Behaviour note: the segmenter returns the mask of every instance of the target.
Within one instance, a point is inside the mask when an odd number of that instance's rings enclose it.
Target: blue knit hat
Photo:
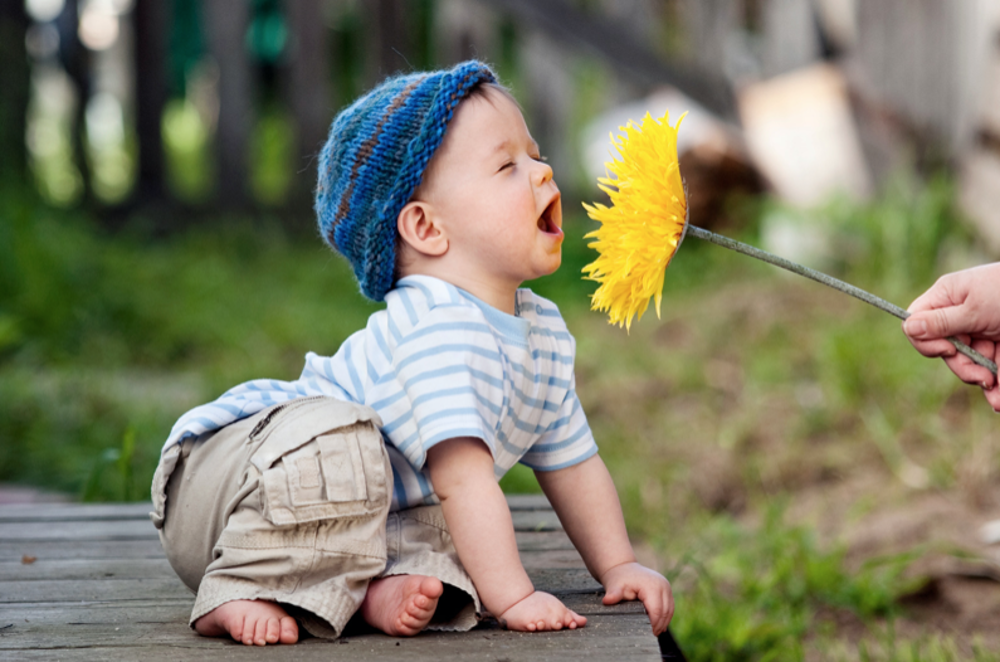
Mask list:
[[[315,201],[318,224],[323,239],[350,261],[363,294],[372,300],[381,301],[394,284],[398,214],[421,182],[425,168],[440,144],[456,107],[479,84],[496,82],[496,77],[487,65],[477,61],[466,61],[449,70],[417,73],[390,78],[356,101],[334,119],[327,141],[320,154],[318,184]]]

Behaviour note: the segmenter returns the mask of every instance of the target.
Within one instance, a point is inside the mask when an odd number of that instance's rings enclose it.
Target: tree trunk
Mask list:
[[[165,197],[165,168],[162,135],[162,114],[168,98],[168,88],[166,64],[169,53],[167,49],[167,35],[170,30],[168,5],[160,0],[137,0],[133,13],[136,38],[135,45],[136,127],[139,147],[137,180],[134,195],[135,202],[141,205],[160,202]]]
[[[0,1],[0,87],[3,91],[0,97],[0,188],[8,185],[12,188],[24,186],[28,180],[27,173],[27,154],[25,138],[26,128],[26,112],[29,95],[29,65],[24,45],[28,26],[28,19],[23,2]]]
[[[90,76],[90,53],[81,42],[78,35],[79,15],[79,0],[67,0],[63,13],[58,20],[63,24],[60,28],[62,60],[67,73],[73,82],[77,97],[71,129],[71,141],[73,152],[73,161],[80,175],[83,206],[91,206],[93,202],[93,195],[85,135],[85,114],[91,91]]]
[[[221,207],[238,208],[246,206],[249,177],[248,156],[248,140],[253,118],[253,79],[245,44],[250,17],[248,0],[205,0],[204,6],[209,50],[219,68],[219,118],[216,136],[217,196]]]
[[[323,144],[334,110],[331,98],[330,81],[329,31],[323,21],[321,0],[293,0],[284,4],[293,42],[285,82],[285,95],[294,119],[296,132],[296,150],[291,197],[293,207],[309,206],[316,175],[315,158]]]

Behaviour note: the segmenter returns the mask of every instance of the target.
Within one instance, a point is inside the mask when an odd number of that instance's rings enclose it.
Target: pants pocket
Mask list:
[[[326,398],[322,398],[278,412],[264,429],[255,430],[255,434],[265,437],[250,461],[261,471],[262,514],[273,524],[285,525],[339,518],[363,517],[384,509],[390,497],[387,453],[380,433],[367,408]]]

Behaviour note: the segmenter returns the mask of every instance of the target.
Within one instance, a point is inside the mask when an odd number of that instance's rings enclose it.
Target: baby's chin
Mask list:
[[[562,259],[561,250],[561,245],[552,255],[553,259],[553,263],[544,275],[550,275],[556,272],[560,268]]]

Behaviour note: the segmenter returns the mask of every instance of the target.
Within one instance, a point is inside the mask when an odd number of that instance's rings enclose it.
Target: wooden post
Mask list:
[[[696,66],[718,75],[728,74],[731,68],[727,60],[727,50],[739,25],[739,18],[742,2],[731,0],[681,0],[688,41],[686,51]]]
[[[574,139],[570,132],[569,123],[574,92],[573,83],[566,56],[563,50],[543,33],[536,30],[527,30],[524,39],[521,73],[527,88],[527,102],[526,107],[530,129],[559,182],[566,188],[571,183],[572,167],[571,146]]]
[[[25,47],[25,40],[29,21],[23,2],[2,2],[0,6],[0,85],[3,91],[0,97],[0,186],[8,185],[15,189],[27,181],[27,154],[25,138],[26,128],[26,112],[29,94],[29,67]]]
[[[78,29],[79,23],[79,0],[67,0],[63,13],[58,19],[61,24],[60,37],[68,42],[60,48],[64,67],[73,83],[77,99],[71,129],[71,141],[74,165],[80,174],[83,204],[88,207],[93,201],[89,163],[87,156],[84,134],[86,105],[90,97],[90,53],[80,41]]]
[[[493,64],[498,54],[498,24],[495,12],[485,4],[460,0],[440,0],[437,13],[438,58],[445,67],[467,59],[477,58]]]
[[[309,206],[315,179],[315,158],[322,146],[334,111],[330,87],[329,31],[323,20],[323,3],[319,0],[294,0],[284,5],[292,37],[291,52],[286,71],[284,92],[295,123],[296,149],[291,200],[294,207]]]
[[[162,199],[165,193],[165,174],[164,151],[162,139],[162,115],[168,96],[166,64],[168,56],[166,36],[170,29],[168,5],[160,0],[137,0],[132,16],[135,29],[135,47],[134,51],[135,71],[136,127],[139,149],[134,199],[141,204]]]
[[[370,61],[374,69],[374,83],[394,74],[411,70],[408,57],[412,50],[413,36],[409,29],[409,3],[404,0],[372,0],[367,3],[371,24],[369,30],[374,56]]]
[[[763,5],[763,13],[761,17],[763,36],[763,42],[760,56],[762,77],[769,78],[806,66],[819,60],[821,53],[817,20],[810,0],[767,0]]]
[[[219,68],[219,116],[216,138],[217,180],[217,197],[221,206],[228,208],[237,208],[246,206],[248,182],[248,138],[253,118],[253,85],[250,66],[245,47],[245,39],[249,23],[249,2],[245,0],[205,0],[204,6],[209,50]]]
[[[866,0],[858,4],[858,41],[855,53],[859,80],[855,81],[867,100],[887,109],[897,112],[917,130],[936,141],[942,152],[953,154],[967,146],[973,136],[974,115],[984,70],[985,56],[990,40],[986,23],[982,18],[986,6],[976,2],[941,2],[937,0]]]

